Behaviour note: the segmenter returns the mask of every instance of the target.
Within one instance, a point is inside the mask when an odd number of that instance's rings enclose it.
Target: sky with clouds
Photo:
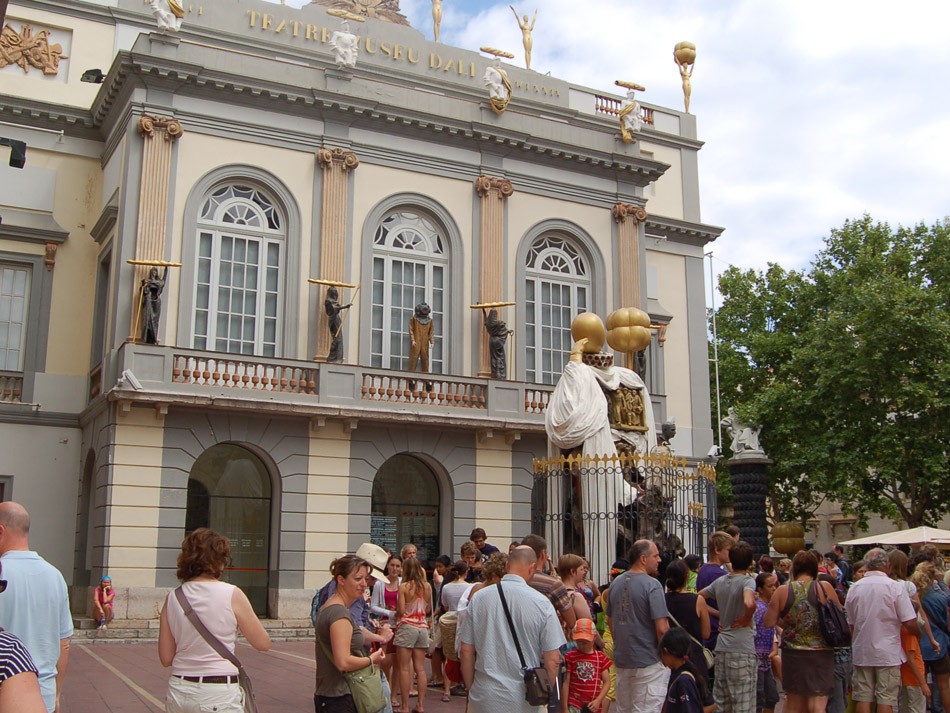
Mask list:
[[[866,212],[892,225],[937,222],[950,214],[950,97],[940,76],[950,62],[950,1],[911,2],[784,0],[653,0],[520,0],[514,5],[521,15],[538,11],[531,68],[589,87],[615,93],[614,79],[632,80],[647,87],[643,101],[679,109],[683,107],[682,87],[671,49],[684,39],[698,46],[690,108],[697,117],[699,138],[707,143],[700,153],[702,221],[727,228],[712,246],[717,273],[727,264],[759,269],[774,261],[787,268],[806,269],[830,229]],[[487,44],[516,53],[514,63],[523,66],[522,38],[508,3],[491,0],[443,0],[442,42],[472,50]],[[401,10],[416,29],[432,37],[431,0],[400,0]],[[289,5],[303,5],[302,0],[286,0]]]

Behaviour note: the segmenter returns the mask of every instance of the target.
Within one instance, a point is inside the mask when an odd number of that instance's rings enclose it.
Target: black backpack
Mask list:
[[[850,646],[852,641],[851,631],[844,610],[837,604],[829,600],[819,582],[813,582],[811,586],[816,588],[817,598],[817,607],[819,626],[823,637],[827,645],[833,648],[846,647]]]

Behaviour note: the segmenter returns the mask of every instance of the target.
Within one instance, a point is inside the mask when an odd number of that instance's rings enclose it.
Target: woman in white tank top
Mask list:
[[[238,672],[234,665],[216,653],[186,617],[173,590],[167,597],[160,616],[159,657],[163,666],[172,668],[166,700],[166,713],[198,713],[210,706],[220,712],[243,713],[243,693],[238,684]],[[244,593],[237,587],[219,580],[230,558],[231,548],[229,539],[206,528],[198,528],[185,538],[177,563],[177,575],[182,584],[182,590],[195,613],[208,630],[233,652],[239,630],[257,651],[269,651],[270,639]]]

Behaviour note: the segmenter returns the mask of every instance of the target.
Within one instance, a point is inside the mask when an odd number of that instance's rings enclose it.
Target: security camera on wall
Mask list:
[[[0,145],[10,146],[10,151],[9,166],[20,169],[24,168],[26,159],[26,150],[27,146],[25,142],[19,140],[4,138],[0,137]]]

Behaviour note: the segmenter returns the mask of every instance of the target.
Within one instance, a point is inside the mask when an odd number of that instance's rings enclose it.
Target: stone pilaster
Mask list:
[[[359,160],[355,153],[338,148],[334,149],[323,148],[317,152],[316,158],[323,172],[321,231],[320,279],[345,282],[346,227],[348,198],[348,174],[359,166]],[[330,340],[326,314],[322,307],[325,298],[326,288],[321,288],[318,299],[318,311],[320,327],[317,331],[317,343],[314,359],[325,362],[330,346]]]
[[[503,301],[504,283],[504,233],[505,201],[515,192],[510,180],[481,175],[475,181],[475,189],[480,198],[480,269],[478,301],[482,303]],[[488,335],[484,329],[480,329],[478,377],[487,377],[491,375]],[[481,319],[480,312],[476,318]]]
[[[183,128],[180,122],[173,118],[151,116],[146,114],[139,119],[137,127],[143,138],[143,155],[135,254],[135,259],[145,261],[160,261],[165,259],[166,227],[169,208],[169,191],[171,166],[175,143],[183,135]],[[137,323],[141,317],[141,286],[150,268],[143,265],[135,265],[134,270],[134,290],[132,316],[130,331],[131,338],[138,339],[141,325]]]
[[[613,216],[618,225],[618,253],[619,261],[616,271],[620,286],[619,306],[643,309],[641,301],[640,229],[648,217],[644,207],[617,202],[612,210]]]

